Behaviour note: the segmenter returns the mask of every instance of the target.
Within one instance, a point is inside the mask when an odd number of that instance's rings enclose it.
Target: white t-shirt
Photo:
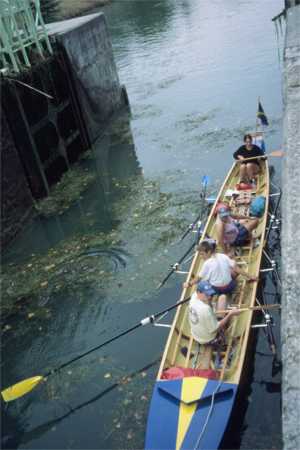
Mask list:
[[[209,281],[211,285],[218,287],[225,286],[229,284],[232,279],[231,273],[231,269],[235,266],[235,262],[226,255],[221,253],[217,253],[205,261],[199,274],[202,279]]]
[[[194,292],[189,303],[189,320],[191,329],[191,333],[194,339],[201,344],[204,344],[209,342],[215,338],[217,333],[218,322],[214,313],[210,306],[199,299],[196,292]]]

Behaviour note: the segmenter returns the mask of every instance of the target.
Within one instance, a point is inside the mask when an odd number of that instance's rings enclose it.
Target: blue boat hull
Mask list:
[[[209,380],[197,377],[191,377],[177,380],[165,380],[157,381],[155,385],[149,411],[145,444],[146,450],[163,450],[218,449],[231,414],[237,391],[237,385],[228,383],[220,383],[216,380]],[[216,394],[212,403],[212,393]]]

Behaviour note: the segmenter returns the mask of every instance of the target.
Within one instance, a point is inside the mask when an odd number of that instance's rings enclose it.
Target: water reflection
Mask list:
[[[122,38],[127,38],[129,30],[144,38],[147,42],[152,39],[155,34],[160,35],[168,29],[170,21],[175,13],[174,4],[173,0],[155,0],[150,2],[146,1],[134,1],[120,2],[113,4],[105,10],[109,22],[113,20],[114,31],[118,36],[121,44],[122,42]],[[115,21],[114,19],[121,14],[122,17],[122,21]]]
[[[77,200],[63,213],[58,208],[55,216],[47,218],[38,216],[33,221],[15,241],[8,251],[3,253],[3,263],[21,261],[29,255],[45,252],[50,248],[58,245],[60,241],[64,240],[77,233],[89,233],[91,229],[95,230],[110,231],[116,223],[112,211],[112,203],[114,196],[120,193],[116,180],[127,180],[131,177],[135,177],[141,175],[141,169],[136,154],[128,112],[116,118],[103,138],[97,140],[93,147],[93,151],[90,159],[84,160],[80,163],[80,170],[97,173],[95,180]],[[121,194],[127,194],[125,190]]]

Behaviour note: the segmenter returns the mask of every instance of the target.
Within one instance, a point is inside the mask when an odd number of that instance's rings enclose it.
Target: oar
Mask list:
[[[160,289],[166,282],[177,269],[178,267],[182,262],[188,256],[191,251],[195,246],[197,244],[197,240],[196,239],[184,254],[179,260],[178,262],[174,264],[172,268],[166,276],[159,284],[156,289]]]
[[[233,310],[239,311],[241,312],[253,310],[254,311],[258,310],[256,311],[267,309],[280,309],[282,305],[278,304],[271,304],[269,305],[260,306],[246,307],[232,307],[225,310],[216,310],[217,313],[223,313],[221,314],[227,313]]]
[[[189,232],[193,229],[195,225],[198,221],[202,217],[204,209],[204,205],[206,194],[206,189],[209,181],[209,177],[205,175],[202,177],[202,181],[203,191],[200,195],[202,199],[200,213],[195,220],[189,227],[179,241],[180,242],[184,239]],[[172,266],[172,268],[166,276],[159,284],[156,289],[160,289],[177,269],[178,267],[198,242],[200,233],[200,229],[201,225],[200,224],[196,238],[194,242],[180,259],[179,261]]]
[[[275,339],[272,327],[273,327],[273,321],[270,315],[265,310],[269,306],[266,304],[261,304],[257,298],[256,301],[262,308],[262,311],[264,315],[264,318],[266,326],[266,330],[264,329],[263,329],[265,333],[270,349],[273,355],[272,368],[272,377],[273,377],[281,370],[282,364],[280,360],[278,358],[277,348]]]
[[[263,159],[267,157],[282,157],[284,156],[284,152],[281,150],[274,150],[273,152],[267,153],[263,155],[259,156],[257,156],[241,159],[237,159],[236,162],[241,163],[245,162],[246,161],[256,160],[259,159]]]
[[[182,236],[179,241],[180,243],[189,233],[189,232],[193,230],[195,226],[202,217],[204,208],[204,204],[206,196],[206,192],[209,181],[210,180],[208,176],[204,175],[202,178],[202,184],[203,188],[201,193],[200,194],[201,199],[202,199],[200,212],[199,214],[193,222],[193,223],[189,225],[189,226]]]
[[[25,395],[33,389],[42,381],[46,381],[47,377],[55,373],[61,369],[97,350],[126,335],[139,328],[146,325],[151,324],[159,317],[185,303],[189,301],[190,297],[185,299],[161,311],[154,314],[143,319],[135,325],[122,332],[115,336],[107,340],[99,345],[68,361],[53,369],[47,373],[43,375],[39,375],[34,377],[28,378],[9,387],[1,391],[1,394],[5,402],[13,401],[14,400]]]

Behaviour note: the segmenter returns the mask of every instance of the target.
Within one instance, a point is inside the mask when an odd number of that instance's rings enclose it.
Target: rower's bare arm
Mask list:
[[[201,280],[201,277],[198,276],[194,278],[194,279],[187,282],[185,282],[183,283],[183,287],[186,288],[191,287],[196,284]]]
[[[231,214],[231,217],[236,220],[242,220],[240,219],[249,220],[256,220],[257,218],[257,217],[242,215],[235,215]]]
[[[232,309],[218,324],[218,330],[219,330],[225,327],[227,324],[231,317],[239,315],[241,311],[237,309]]]
[[[257,277],[250,274],[241,269],[237,264],[235,264],[234,269],[235,272],[243,276],[249,280],[250,281],[258,281],[258,279]]]

